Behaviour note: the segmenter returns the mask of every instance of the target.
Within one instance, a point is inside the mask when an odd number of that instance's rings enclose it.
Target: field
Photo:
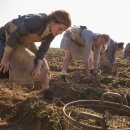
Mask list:
[[[39,81],[32,84],[20,84],[14,83],[5,78],[4,80],[0,79],[0,130],[65,130],[65,122],[63,116],[62,107],[67,103],[76,100],[101,100],[101,95],[105,92],[109,92],[119,93],[122,97],[123,104],[130,106],[130,62],[127,60],[123,60],[121,56],[120,56],[115,65],[111,67],[109,66],[104,66],[100,69],[102,73],[96,77],[98,78],[92,78],[89,80],[84,80],[84,70],[83,66],[82,61],[71,61],[69,65],[67,77],[68,81],[69,79],[69,84],[62,81],[60,75],[63,58],[63,50],[56,48],[52,48],[47,52],[46,58],[49,64],[50,68],[50,87],[53,92],[55,99],[52,101],[47,101],[43,99],[43,95],[41,92],[41,87]],[[120,100],[116,97],[110,96],[107,100],[120,103]]]

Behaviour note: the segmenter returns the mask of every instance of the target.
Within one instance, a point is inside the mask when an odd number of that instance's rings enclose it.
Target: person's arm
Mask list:
[[[88,78],[90,73],[89,70],[89,59],[92,48],[93,42],[91,39],[90,41],[86,42],[85,45],[84,53],[84,57],[83,60],[84,58],[84,62],[86,75]]]
[[[113,64],[115,60],[115,48],[114,47],[110,47],[109,49],[108,47],[108,52],[107,53],[109,62]]]
[[[32,73],[32,75],[35,79],[36,78],[40,75],[40,69],[43,63],[43,59],[45,56],[45,55],[47,52],[50,46],[51,41],[54,39],[54,36],[50,36],[52,37],[48,37],[46,42],[42,42],[37,52],[37,54],[35,60],[35,67]]]
[[[99,64],[100,57],[101,47],[102,46],[97,46],[94,51],[94,62],[93,60],[94,64],[94,71],[96,72],[98,68]]]
[[[39,47],[39,48],[36,55],[35,63],[38,63],[38,61],[44,60],[42,59],[46,56],[45,55],[47,52],[53,39],[54,39],[54,37],[51,33],[50,35],[46,37],[47,38],[42,40],[44,40]]]

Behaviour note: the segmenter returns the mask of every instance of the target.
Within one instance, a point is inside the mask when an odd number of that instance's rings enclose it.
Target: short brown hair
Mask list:
[[[64,10],[59,10],[55,11],[48,15],[49,21],[54,21],[56,23],[63,24],[67,26],[68,27],[72,26],[71,25],[71,21],[70,14]]]

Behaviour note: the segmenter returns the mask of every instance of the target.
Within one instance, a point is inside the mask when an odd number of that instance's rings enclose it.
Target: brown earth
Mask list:
[[[41,87],[39,81],[32,84],[20,84],[14,83],[8,80],[9,79],[0,80],[0,130],[64,130],[65,122],[63,118],[63,114],[62,109],[65,104],[71,101],[82,99],[86,99],[90,100],[94,99],[96,100],[100,100],[101,95],[105,92],[109,91],[118,93],[122,95],[124,104],[130,106],[130,62],[126,60],[122,60],[121,57],[113,67],[103,66],[101,69],[101,75],[98,75],[97,78],[92,78],[88,80],[84,80],[84,71],[82,61],[71,61],[68,69],[68,73],[67,77],[70,83],[64,83],[60,78],[60,74],[63,57],[63,50],[59,49],[51,48],[45,57],[48,61],[50,68],[51,77],[50,82],[50,87],[53,92],[55,99],[52,101],[48,101],[43,99],[43,95],[41,91]],[[117,98],[110,98],[110,101],[114,101],[119,102]]]

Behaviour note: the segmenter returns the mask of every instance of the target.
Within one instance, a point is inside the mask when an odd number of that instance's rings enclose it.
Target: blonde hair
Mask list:
[[[105,34],[100,34],[100,37],[104,38],[107,43],[108,41],[109,43],[110,39],[109,35]]]

